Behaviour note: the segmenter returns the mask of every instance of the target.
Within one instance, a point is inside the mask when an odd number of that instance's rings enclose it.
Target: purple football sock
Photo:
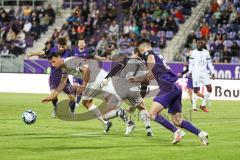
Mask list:
[[[57,98],[53,100],[52,99],[52,103],[54,107],[54,108],[58,108],[57,107],[58,98]]]
[[[156,122],[162,125],[166,128],[173,132],[173,133],[177,131],[177,127],[175,126],[165,118],[161,115],[157,115],[154,120]]]
[[[189,122],[185,120],[183,120],[181,124],[181,127],[187,130],[196,135],[198,135],[201,131]]]
[[[76,103],[79,103],[81,100],[81,95],[77,95]]]

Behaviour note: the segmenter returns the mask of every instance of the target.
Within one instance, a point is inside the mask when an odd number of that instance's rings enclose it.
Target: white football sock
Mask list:
[[[140,115],[142,121],[143,121],[146,128],[147,133],[148,132],[152,132],[151,128],[150,119],[148,112],[145,110],[141,110]]]
[[[95,115],[99,121],[100,120],[102,122],[104,123],[102,124],[107,124],[107,121],[104,120],[100,111],[96,106],[97,105],[92,104],[92,106],[88,108],[88,110],[95,114]]]
[[[108,112],[104,115],[104,119],[106,120],[114,118],[118,116],[117,114],[117,110],[113,110]]]
[[[202,102],[201,106],[206,106],[207,103],[209,99],[211,93],[207,91],[204,95],[204,98]]]
[[[193,109],[197,109],[197,101],[198,97],[196,93],[193,93],[192,96],[192,107]]]

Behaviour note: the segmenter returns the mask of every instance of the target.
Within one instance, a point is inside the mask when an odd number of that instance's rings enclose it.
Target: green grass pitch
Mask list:
[[[171,143],[173,134],[168,131],[156,123],[152,122],[154,137],[146,137],[143,123],[138,120],[137,116],[133,117],[137,126],[133,134],[127,137],[124,134],[125,125],[117,118],[112,120],[113,124],[112,128],[109,134],[104,134],[102,124],[96,120],[80,122],[67,122],[51,118],[51,104],[45,105],[40,103],[40,100],[47,95],[25,94],[12,94],[0,93],[0,160],[96,160],[117,160],[121,159],[126,160],[157,160],[159,159],[166,160],[237,160],[240,156],[240,143],[239,139],[240,135],[240,118],[239,114],[240,110],[240,101],[213,101],[209,113],[205,113],[201,111],[192,114],[191,118],[193,123],[201,129],[209,132],[209,146],[202,146],[198,138],[188,132],[182,141],[174,147]],[[35,124],[31,125],[26,125],[22,122],[21,117],[22,112],[30,108],[38,113],[38,118]],[[184,114],[186,118],[190,118],[189,107],[189,102],[183,100]],[[87,111],[81,106],[77,112]],[[149,108],[151,101],[146,99],[146,104]]]

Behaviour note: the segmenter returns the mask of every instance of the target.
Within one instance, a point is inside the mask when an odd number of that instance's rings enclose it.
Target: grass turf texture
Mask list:
[[[173,134],[154,122],[152,122],[154,137],[146,137],[144,126],[142,122],[138,120],[137,116],[134,118],[137,125],[137,127],[132,135],[128,137],[124,136],[124,132],[125,126],[118,118],[113,120],[113,125],[109,134],[104,134],[102,124],[96,120],[92,120],[83,122],[67,122],[51,118],[51,114],[52,108],[50,103],[47,105],[41,104],[40,100],[47,95],[25,94],[10,94],[0,93],[0,160],[78,160],[82,159],[87,160],[97,160],[134,159],[141,160],[154,159],[203,160],[211,159],[212,160],[235,160],[240,158],[240,143],[239,139],[240,133],[240,128],[239,105],[239,101],[213,101],[209,113],[205,113],[201,111],[192,114],[192,120],[194,124],[203,130],[208,131],[210,138],[210,145],[206,147],[201,145],[199,139],[195,136],[187,132],[187,134],[181,142],[175,146],[171,145],[172,135]],[[26,125],[22,122],[21,117],[22,112],[30,108],[38,113],[38,118],[35,124],[31,125]],[[189,102],[183,101],[185,117],[189,118]],[[79,112],[87,111],[82,106],[76,110]],[[146,99],[146,104],[149,108],[151,101]]]

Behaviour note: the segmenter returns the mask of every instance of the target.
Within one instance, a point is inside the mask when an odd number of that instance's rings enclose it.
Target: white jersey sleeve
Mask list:
[[[206,61],[207,59],[207,64],[209,69],[212,75],[214,72],[214,67],[212,63],[212,59],[208,51],[207,52],[207,57]]]
[[[192,73],[193,68],[194,64],[194,53],[192,51],[189,58],[189,71],[187,72]]]
[[[76,57],[68,57],[64,59],[64,66],[62,68],[62,73],[64,76],[68,75],[72,75],[76,77],[81,78],[82,76],[81,72],[80,71],[82,66],[86,66],[83,63],[83,62],[82,58]]]

